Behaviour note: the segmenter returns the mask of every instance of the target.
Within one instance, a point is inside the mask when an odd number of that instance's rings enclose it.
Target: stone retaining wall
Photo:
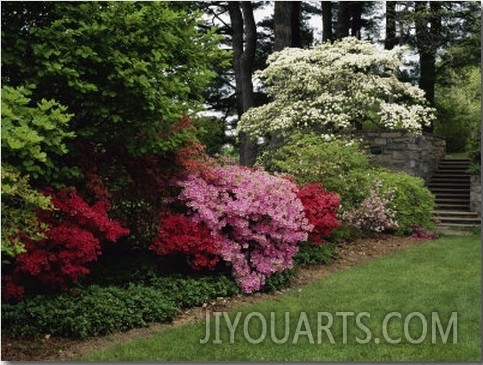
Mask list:
[[[428,183],[436,169],[441,159],[445,157],[446,142],[444,139],[428,134],[415,134],[407,132],[361,132],[355,134],[354,137],[362,139],[371,154],[373,163],[380,166],[386,167],[392,170],[406,172],[411,175],[421,177]]]
[[[472,175],[470,179],[470,211],[475,212],[477,212],[481,214],[481,176],[479,175]]]

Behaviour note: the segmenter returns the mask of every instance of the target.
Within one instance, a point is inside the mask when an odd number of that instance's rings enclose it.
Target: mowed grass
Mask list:
[[[234,309],[225,314],[210,315],[210,334],[206,341],[206,321],[167,330],[150,337],[140,339],[87,355],[79,360],[86,361],[371,361],[481,361],[480,316],[481,275],[480,238],[476,235],[468,237],[458,236],[446,237],[424,243],[384,258],[378,259],[335,274],[327,278],[263,302]],[[230,333],[225,316],[233,326]],[[219,325],[215,326],[215,316],[219,316]],[[386,318],[387,326],[382,326]],[[235,328],[237,315],[239,319]]]

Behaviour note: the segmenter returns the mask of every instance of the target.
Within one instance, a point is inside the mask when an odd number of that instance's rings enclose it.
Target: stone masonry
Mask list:
[[[407,132],[361,132],[353,135],[356,138],[362,139],[364,143],[371,155],[373,163],[396,171],[402,171],[414,176],[421,177],[428,183],[436,169],[437,169],[439,161],[445,156],[446,142],[445,140],[431,134],[415,134]]]
[[[475,212],[477,212],[481,214],[481,176],[479,175],[472,175],[470,178],[470,211]]]

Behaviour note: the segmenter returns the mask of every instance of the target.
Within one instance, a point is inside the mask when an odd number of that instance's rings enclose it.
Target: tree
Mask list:
[[[236,89],[236,93],[238,97],[238,114],[240,118],[250,107],[254,106],[253,93],[252,74],[256,48],[256,26],[253,13],[253,8],[251,2],[230,2],[228,6],[233,33],[233,66],[235,71]],[[246,166],[250,166],[254,164],[257,152],[257,146],[256,142],[243,132],[239,134],[240,142],[240,163]]]
[[[14,86],[36,85],[32,95],[33,103],[43,98],[54,99],[67,107],[69,113],[74,114],[71,124],[78,136],[86,139],[108,151],[119,145],[126,146],[130,154],[138,156],[150,152],[161,153],[181,145],[183,140],[180,136],[174,137],[170,131],[172,125],[183,113],[200,106],[205,85],[214,76],[212,65],[223,61],[224,55],[217,45],[219,38],[214,36],[214,31],[200,32],[201,14],[187,11],[182,5],[174,5],[168,2],[126,3],[70,2],[50,3],[21,2],[2,5],[2,83]],[[166,138],[159,138],[160,131]]]
[[[326,134],[359,128],[370,129],[402,129],[416,131],[421,131],[421,127],[431,122],[434,117],[433,109],[427,107],[423,91],[418,88],[399,81],[396,76],[401,65],[402,49],[396,48],[390,51],[380,49],[367,41],[359,41],[351,36],[332,44],[325,43],[308,50],[287,48],[270,56],[268,68],[258,73],[258,77],[263,80],[269,96],[273,98],[272,102],[257,108],[253,108],[244,114],[239,124],[239,129],[254,136],[264,137],[268,134],[279,133],[283,136],[295,130],[307,129]]]

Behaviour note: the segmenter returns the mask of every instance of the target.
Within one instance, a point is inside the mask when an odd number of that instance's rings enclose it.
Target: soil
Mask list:
[[[264,294],[258,293],[250,295],[241,295],[231,298],[221,298],[215,301],[205,304],[201,307],[190,308],[170,323],[154,324],[144,328],[134,329],[105,336],[80,341],[46,335],[36,339],[23,339],[13,338],[3,331],[1,337],[2,342],[1,359],[5,361],[71,361],[85,354],[121,343],[126,343],[134,339],[151,335],[168,328],[176,327],[204,319],[207,310],[225,311],[247,303],[256,303],[270,298],[274,299],[287,292],[296,290],[301,286],[323,278],[331,274],[368,261],[372,259],[384,256],[408,247],[417,245],[425,242],[425,240],[411,237],[399,237],[388,235],[382,235],[367,239],[360,239],[354,242],[338,245],[338,259],[330,265],[318,265],[299,268],[290,288],[274,294]]]

